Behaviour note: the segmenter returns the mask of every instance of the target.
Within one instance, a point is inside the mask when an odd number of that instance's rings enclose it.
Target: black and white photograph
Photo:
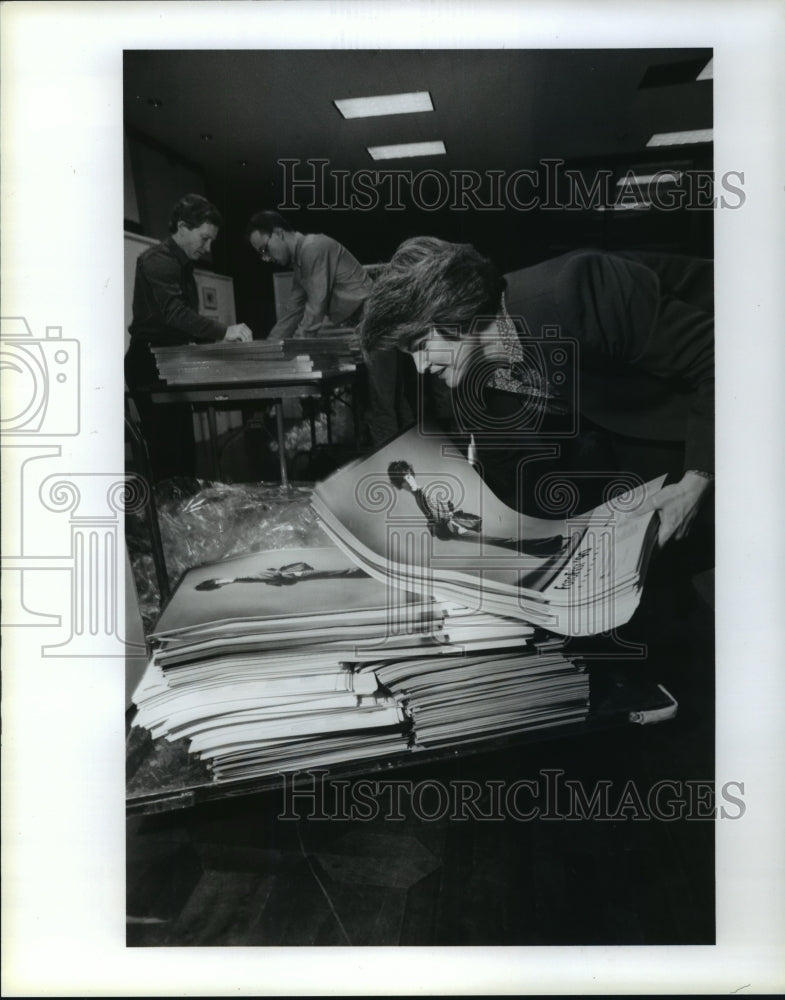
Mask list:
[[[134,431],[142,441],[128,469],[148,481],[156,508],[179,502],[182,515],[167,520],[161,549],[192,545],[190,509],[226,505],[235,483],[276,482],[282,442],[288,480],[313,491],[309,513],[362,571],[499,620],[519,619],[538,630],[537,641],[581,637],[562,653],[585,674],[587,712],[562,740],[508,720],[515,701],[505,673],[468,698],[444,696],[443,716],[501,698],[499,728],[457,728],[447,763],[436,754],[391,779],[413,790],[398,819],[384,812],[390,762],[369,756],[367,772],[347,779],[339,766],[313,777],[298,754],[276,757],[282,791],[217,802],[167,818],[162,812],[128,822],[128,946],[247,945],[353,945],[713,944],[716,936],[712,811],[742,809],[735,787],[714,802],[713,493],[714,483],[713,54],[712,49],[625,49],[123,51],[123,98],[128,229],[162,241],[136,259],[125,370]],[[258,572],[210,567],[187,575],[173,600],[234,619],[253,601],[267,615],[271,592],[284,608],[308,613],[314,569],[295,546]],[[220,740],[228,756],[302,726],[303,704],[274,695],[237,715],[233,731],[221,710]],[[328,350],[336,333],[357,338],[353,369],[341,386],[303,370],[304,399],[266,362],[270,343],[293,361]],[[148,704],[182,679],[184,657],[216,656],[214,644],[195,640],[188,652],[156,647],[156,673],[139,687],[128,712],[163,722]],[[238,324],[225,327],[199,313],[192,270],[196,263],[232,278]],[[345,810],[328,821],[287,818],[287,781],[331,795],[334,780],[349,780]],[[179,381],[189,355],[215,340],[244,360],[235,376],[205,361],[200,381]],[[169,711],[166,734],[190,737],[193,754],[205,746],[204,725],[183,724],[179,700]],[[647,557],[632,581],[625,524],[632,523]],[[745,197],[740,176],[727,174],[719,196],[733,212]],[[163,893],[152,861],[168,851],[174,889]],[[351,805],[356,787],[376,792],[372,821]],[[249,673],[267,644],[244,635],[240,649]],[[422,861],[402,882],[396,873],[415,843]],[[210,665],[215,685],[238,664],[220,657]],[[273,274],[291,273],[288,297],[275,300]],[[255,513],[260,536],[278,525],[261,503]],[[611,503],[636,487],[644,493],[628,511]],[[556,822],[533,818],[547,792]],[[143,801],[164,806],[171,777],[167,770],[159,804],[150,785]],[[281,623],[276,655],[284,657],[291,630]],[[419,707],[404,697],[399,704],[417,726]],[[323,443],[316,422],[329,413],[333,427]],[[198,415],[208,410],[207,440],[198,442]],[[214,842],[216,821],[237,846]],[[544,705],[535,673],[529,698]],[[151,637],[170,628],[171,606]],[[336,615],[345,581],[333,582]],[[301,448],[288,443],[299,424]],[[254,84],[265,97],[246,100]]]
[[[8,656],[4,892],[7,995],[383,994],[388,992],[411,993],[777,992],[781,987],[781,695],[781,528],[771,523],[782,446],[776,442],[783,258],[782,126],[775,112],[785,86],[775,43],[785,29],[773,3],[751,3],[748,20],[718,4],[668,4],[638,20],[611,3],[295,3],[5,4],[3,59],[3,633]],[[44,125],[34,137],[23,112],[30,106]],[[67,41],[88,38],[81,64]]]

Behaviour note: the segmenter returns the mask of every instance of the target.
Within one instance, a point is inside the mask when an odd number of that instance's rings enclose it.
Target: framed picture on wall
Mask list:
[[[201,288],[202,306],[205,311],[217,311],[218,307],[218,298],[217,289],[212,286],[203,285]]]

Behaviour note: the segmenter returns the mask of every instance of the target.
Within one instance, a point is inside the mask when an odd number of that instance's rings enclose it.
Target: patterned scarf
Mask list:
[[[546,373],[525,362],[524,353],[514,321],[509,315],[506,305],[506,295],[502,293],[501,308],[496,321],[508,366],[496,369],[488,383],[491,387],[527,397],[551,412],[562,413],[567,411],[569,405],[559,395]]]

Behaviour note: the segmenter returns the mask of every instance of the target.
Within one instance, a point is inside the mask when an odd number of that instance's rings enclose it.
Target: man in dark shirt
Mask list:
[[[193,475],[195,464],[192,418],[190,406],[168,405],[163,413],[154,413],[148,394],[139,391],[158,380],[154,356],[150,347],[221,341],[251,341],[253,332],[244,324],[227,325],[199,314],[197,289],[193,272],[195,263],[209,254],[221,222],[217,209],[202,196],[189,194],[180,199],[173,208],[170,224],[170,236],[163,242],[145,251],[137,260],[132,310],[133,318],[129,328],[131,340],[125,359],[125,380],[134,397],[149,450],[155,479],[174,474]]]
[[[276,211],[260,211],[251,218],[246,229],[251,247],[263,260],[292,270],[292,290],[284,311],[269,334],[270,340],[284,340],[318,336],[333,326],[355,327],[361,319],[364,303],[373,288],[372,278],[350,252],[337,241],[323,234],[304,234],[296,230]],[[365,358],[368,397],[366,418],[373,445],[378,445],[412,424],[415,416],[405,396],[402,369],[406,361],[395,350],[367,352]]]

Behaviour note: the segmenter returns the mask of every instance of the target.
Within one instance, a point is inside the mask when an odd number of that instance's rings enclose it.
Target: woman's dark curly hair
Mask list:
[[[468,332],[477,318],[487,318],[489,323],[497,314],[506,282],[493,263],[469,244],[453,244],[434,237],[416,237],[401,244],[386,267],[380,273],[366,302],[359,332],[364,350],[397,348],[410,350],[416,341],[434,327],[445,337],[457,339]]]

